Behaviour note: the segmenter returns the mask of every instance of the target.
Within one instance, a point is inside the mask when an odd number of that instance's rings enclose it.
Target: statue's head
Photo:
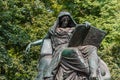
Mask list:
[[[68,12],[60,12],[60,14],[58,16],[58,25],[57,23],[58,27],[64,28],[69,27],[75,27],[76,25],[75,21],[73,20],[71,14]]]
[[[59,14],[57,19],[51,29],[50,30],[52,34],[56,29],[58,27],[66,28],[67,27],[76,27],[77,24],[73,19],[70,13],[68,12],[67,12],[63,11],[65,12],[60,12],[60,14]]]
[[[70,17],[67,15],[65,15],[59,18],[59,27],[64,28],[69,27],[69,25]]]

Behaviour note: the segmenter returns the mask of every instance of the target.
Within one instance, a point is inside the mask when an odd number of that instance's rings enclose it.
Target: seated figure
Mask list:
[[[70,40],[75,30],[77,25],[76,23],[68,12],[61,12],[58,17],[54,24],[50,29],[47,34],[45,38],[31,43],[27,46],[26,51],[29,51],[31,46],[38,45],[42,44],[41,53],[41,57],[38,66],[38,75],[36,78],[36,80],[110,80],[110,73],[106,64],[98,57],[97,52],[97,47],[96,47],[92,45],[85,45],[71,46],[69,47]],[[90,28],[90,26],[88,23],[84,23],[84,26],[86,30]]]

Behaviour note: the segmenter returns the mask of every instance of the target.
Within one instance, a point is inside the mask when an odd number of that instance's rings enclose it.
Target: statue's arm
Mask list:
[[[34,42],[31,42],[31,46],[35,46],[43,44],[42,43],[43,39],[41,39]]]
[[[43,41],[43,39],[39,39],[41,40],[38,40],[34,42],[29,43],[27,47],[26,48],[25,52],[28,53],[29,52],[31,47],[34,46],[41,45]]]
[[[38,40],[34,42],[29,43],[27,47],[26,48],[25,52],[28,53],[29,53],[31,47],[34,46],[42,45],[43,41],[45,39],[50,39],[51,35],[49,31],[46,36],[44,38],[44,39],[43,39]]]

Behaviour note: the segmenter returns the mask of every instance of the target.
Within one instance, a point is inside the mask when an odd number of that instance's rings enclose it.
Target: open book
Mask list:
[[[107,33],[102,30],[100,30],[92,26],[91,26],[88,28],[84,27],[86,26],[82,24],[80,25],[78,25],[75,30],[70,40],[68,47],[75,47],[81,45],[92,45],[97,47],[98,49],[100,45],[100,44],[104,38],[106,34]]]

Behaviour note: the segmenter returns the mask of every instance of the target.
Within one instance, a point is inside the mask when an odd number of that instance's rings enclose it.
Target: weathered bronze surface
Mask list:
[[[100,30],[92,26],[91,26],[84,24],[81,24],[77,25],[77,26],[73,34],[69,43],[69,47],[75,47],[81,45],[81,46],[86,45],[92,45],[97,47],[98,49],[100,45],[100,44],[104,38],[106,34],[107,33],[102,30]]]
[[[106,33],[105,32],[91,26],[90,24],[86,23],[82,24],[78,24],[75,22],[69,12],[61,12],[58,16],[58,17],[54,24],[48,32],[45,38],[41,40],[34,42],[30,43],[26,49],[26,51],[29,51],[30,47],[30,46],[40,44],[42,43],[41,55],[45,55],[41,57],[38,66],[38,74],[36,78],[36,80],[110,80],[110,73],[108,68],[104,61],[100,59],[100,58],[97,54],[97,49],[99,46]],[[47,41],[49,43],[47,47],[46,48],[46,43],[43,42]],[[52,42],[49,42],[50,41]]]
[[[106,34],[107,33],[102,30],[100,30],[96,28],[91,26],[87,35],[83,43],[83,45],[93,45],[97,47],[98,49],[100,46],[100,44],[104,38]]]

